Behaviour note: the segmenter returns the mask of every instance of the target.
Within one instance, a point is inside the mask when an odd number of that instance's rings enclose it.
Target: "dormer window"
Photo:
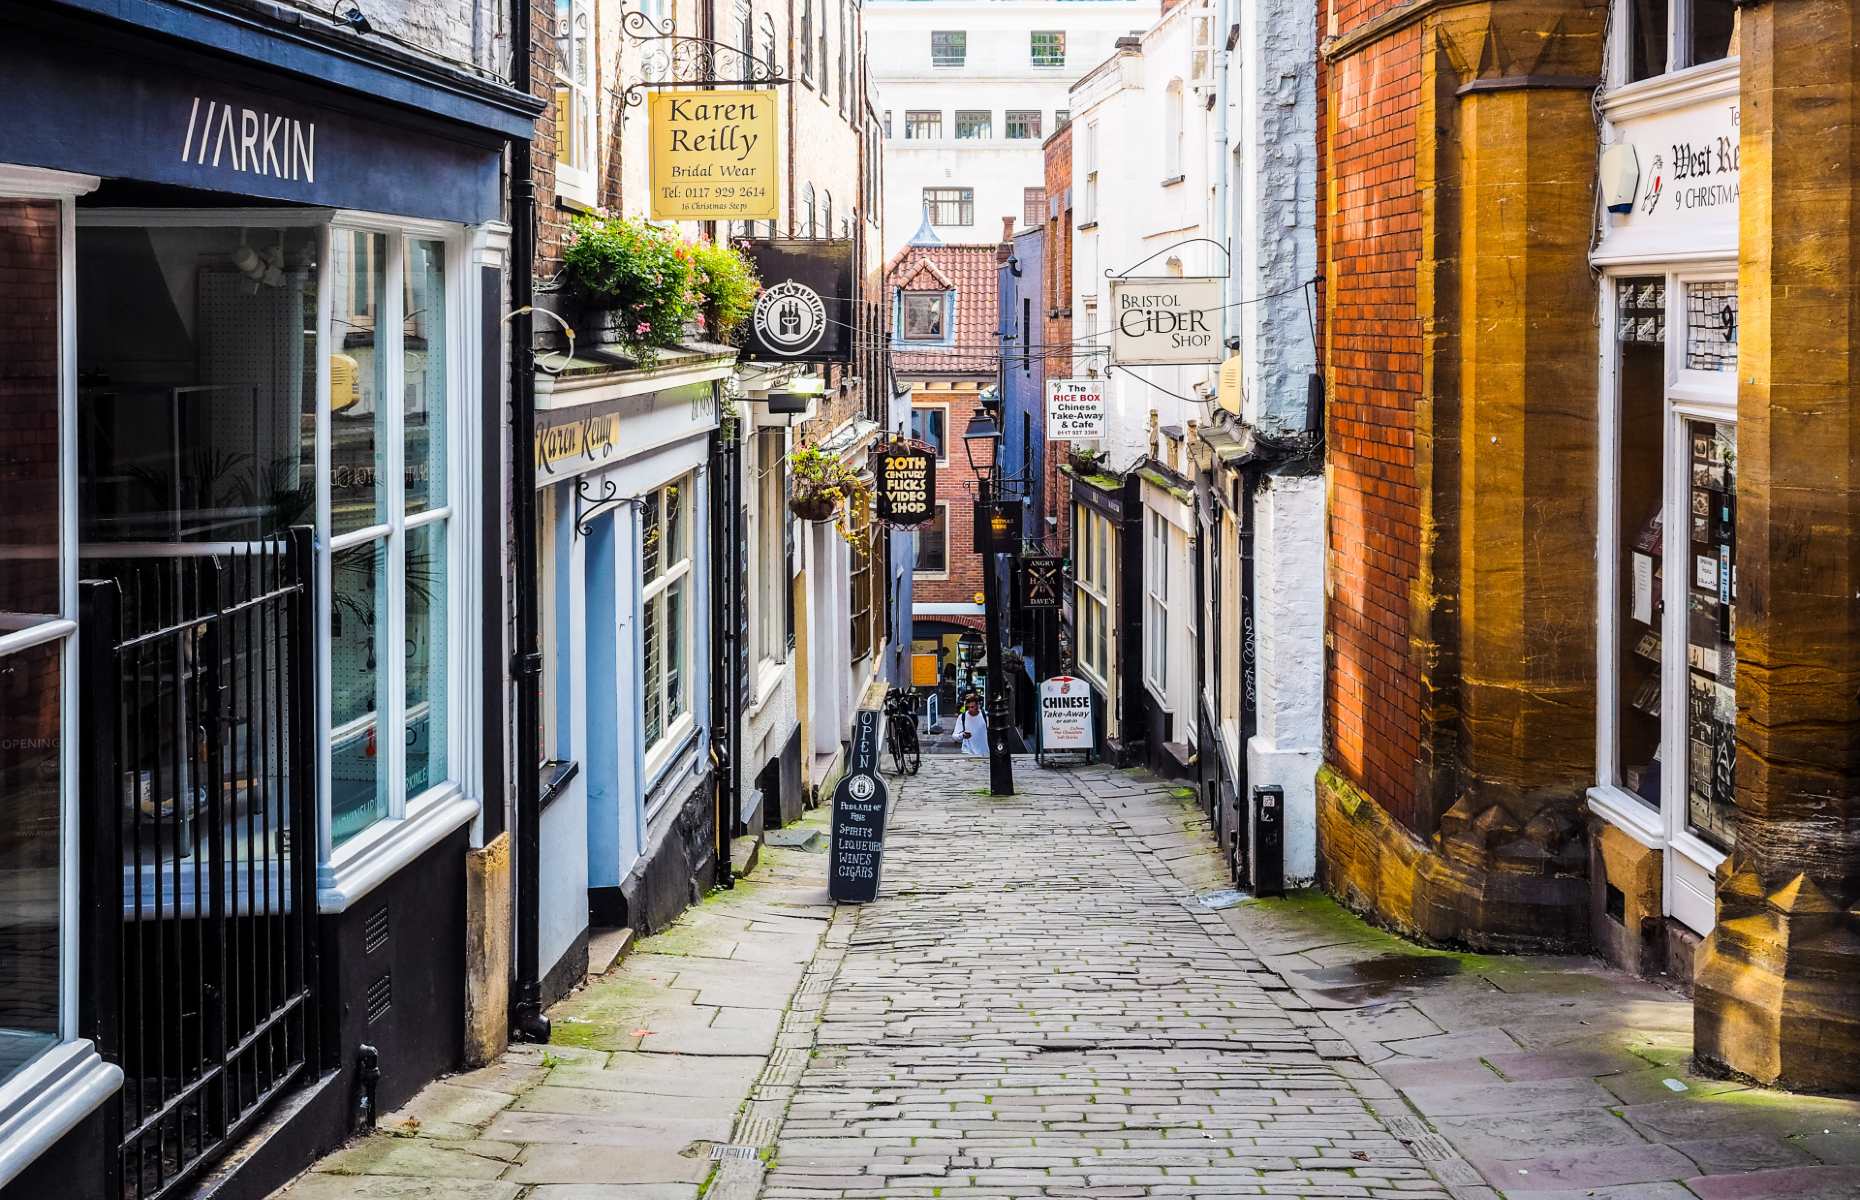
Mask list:
[[[949,292],[904,292],[901,299],[901,323],[902,340],[909,342],[942,342],[949,339]]]

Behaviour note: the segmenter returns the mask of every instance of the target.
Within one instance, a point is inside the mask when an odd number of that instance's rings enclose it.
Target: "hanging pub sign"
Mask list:
[[[1040,555],[1021,558],[1021,604],[1025,610],[1058,610],[1061,605],[1063,559],[1057,556]]]
[[[764,288],[745,327],[744,359],[761,362],[810,361],[851,362],[854,289],[853,246],[851,239],[748,239],[734,242],[752,261]]]
[[[1067,378],[1048,380],[1045,432],[1047,441],[1095,440],[1104,437],[1106,413],[1105,380],[1086,378]]]
[[[906,529],[918,527],[935,517],[936,471],[936,450],[926,442],[906,438],[878,443],[873,452],[871,467],[874,478],[874,519],[888,527]]]
[[[778,215],[778,151],[776,94],[772,91],[655,92],[648,97],[650,137],[650,213],[654,220],[774,220]]]
[[[1114,321],[1111,360],[1116,365],[1190,365],[1219,363],[1225,355],[1221,334],[1224,279],[1217,277],[1146,277],[1111,280],[1110,295]]]

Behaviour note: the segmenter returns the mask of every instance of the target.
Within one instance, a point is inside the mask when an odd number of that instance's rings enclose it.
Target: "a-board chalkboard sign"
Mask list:
[[[878,770],[878,735],[880,715],[876,710],[860,710],[856,717],[848,771],[834,790],[828,891],[835,902],[863,903],[875,900],[879,889],[888,792]]]

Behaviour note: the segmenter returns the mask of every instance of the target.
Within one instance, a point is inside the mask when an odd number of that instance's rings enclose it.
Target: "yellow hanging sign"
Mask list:
[[[772,220],[778,217],[779,148],[775,91],[659,91],[649,95],[651,215],[656,220]]]

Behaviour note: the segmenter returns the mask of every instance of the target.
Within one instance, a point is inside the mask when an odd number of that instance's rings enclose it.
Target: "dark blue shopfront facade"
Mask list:
[[[320,421],[325,510],[344,445],[331,423],[333,376],[385,346],[446,364],[452,378],[431,393],[451,424],[486,428],[483,439],[458,438],[449,475],[481,483],[485,508],[458,507],[453,551],[474,543],[473,585],[447,594],[490,598],[491,612],[455,610],[452,627],[480,647],[447,660],[483,672],[459,689],[488,696],[456,719],[501,729],[505,672],[501,512],[510,270],[506,166],[543,104],[504,85],[329,22],[327,9],[216,0],[0,0],[0,178],[18,198],[38,175],[66,180],[52,251],[64,274],[33,276],[76,314],[36,326],[66,339],[55,369],[66,446],[63,572],[78,572],[73,704],[49,709],[48,730],[78,747],[62,783],[82,818],[65,821],[58,937],[71,977],[57,1002],[64,1045],[90,1044],[126,1080],[113,1095],[18,1097],[0,1071],[0,1133],[14,1114],[54,1113],[0,1153],[0,1200],[263,1197],[440,1073],[458,1066],[465,1042],[467,853],[505,825],[503,736],[461,736],[450,815],[340,884],[327,882],[329,803],[315,765],[328,722],[331,659],[329,540],[314,533],[318,510],[288,507],[315,459],[293,456],[260,517],[229,517],[234,501],[182,496],[200,453],[234,437],[213,422],[232,412],[251,446],[295,448]],[[104,429],[142,429],[131,403],[171,405],[174,511],[215,515],[216,532],[152,532],[153,520],[119,544],[99,535],[88,452]],[[330,221],[343,213],[359,238],[379,238],[375,277],[412,286],[411,247],[431,247],[436,337],[429,343],[412,331],[423,309],[396,296],[331,334],[334,242]],[[135,580],[159,577],[196,588],[150,620],[148,644],[174,651],[147,668],[130,635]],[[150,344],[197,375],[184,387],[121,366]],[[268,231],[252,249],[278,256],[240,281],[225,268],[223,244],[247,253],[244,224]],[[274,706],[275,726],[238,715],[222,666]],[[244,587],[279,621],[256,634],[229,618]],[[0,420],[0,472],[9,462],[8,425]],[[149,245],[182,247],[185,257],[140,252]],[[254,478],[279,460],[252,454]],[[252,830],[276,813],[280,834]],[[143,685],[171,699],[143,705]],[[0,335],[0,356],[22,343]]]

